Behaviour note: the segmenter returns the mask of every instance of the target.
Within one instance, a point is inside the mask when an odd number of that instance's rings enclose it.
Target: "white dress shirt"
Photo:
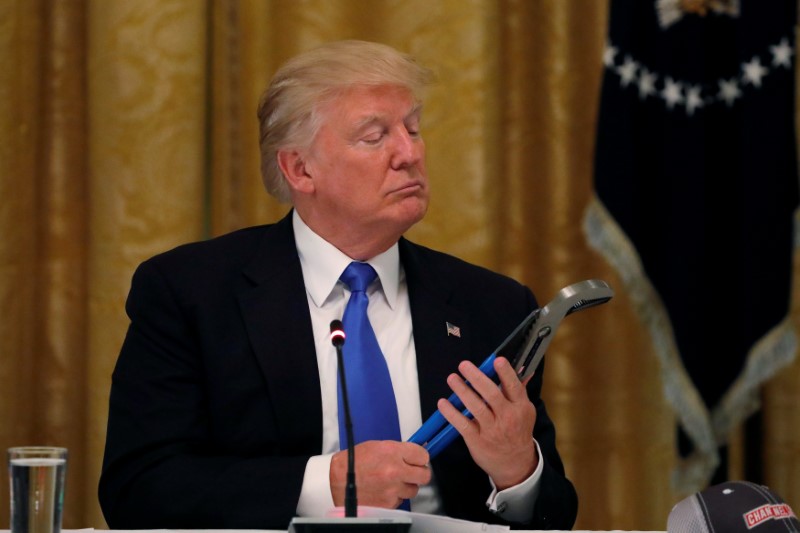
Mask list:
[[[307,295],[314,336],[322,399],[323,432],[322,455],[311,457],[307,464],[297,510],[299,516],[320,516],[333,507],[329,478],[331,456],[340,450],[337,393],[338,381],[336,352],[330,341],[330,321],[342,318],[350,292],[338,277],[353,260],[312,231],[294,210],[293,227]],[[379,275],[366,291],[369,299],[368,315],[387,363],[397,402],[401,438],[406,441],[422,424],[418,378],[410,309],[405,274],[399,259],[399,249],[397,244],[368,262]],[[493,511],[501,510],[503,517],[512,520],[524,520],[533,514],[526,504],[519,510],[515,502],[528,500],[532,490],[537,492],[542,468],[540,459],[537,471],[522,484],[500,492],[493,491],[486,505]],[[429,485],[421,486],[418,495],[411,502],[412,511],[440,515],[441,505],[434,478]]]

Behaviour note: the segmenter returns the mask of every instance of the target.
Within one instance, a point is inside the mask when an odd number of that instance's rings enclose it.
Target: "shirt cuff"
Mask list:
[[[327,455],[312,456],[307,463],[296,511],[298,516],[305,517],[324,517],[327,511],[334,507],[330,485],[330,465],[333,454],[325,454]]]
[[[533,503],[538,497],[540,486],[540,482],[543,470],[543,462],[538,443],[534,439],[538,461],[535,471],[525,480],[519,484],[500,491],[498,491],[491,477],[489,479],[493,489],[486,503],[488,509],[508,522],[529,523],[533,517]]]

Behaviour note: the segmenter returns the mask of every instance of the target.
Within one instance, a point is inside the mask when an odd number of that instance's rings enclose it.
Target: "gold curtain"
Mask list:
[[[438,74],[426,106],[424,125],[433,198],[429,214],[408,236],[414,240],[508,274],[531,286],[543,302],[564,285],[592,277],[622,287],[613,270],[587,246],[581,229],[583,212],[591,196],[593,149],[608,1],[518,0],[94,0],[4,0],[0,6],[0,232],[0,446],[55,443],[70,448],[64,528],[106,527],[95,496],[103,451],[110,375],[127,326],[124,303],[133,269],[143,259],[177,244],[276,219],[288,210],[268,197],[259,181],[256,100],[277,66],[295,53],[322,42],[350,37],[380,41],[410,52]],[[670,477],[676,463],[674,444],[675,418],[663,396],[658,364],[625,293],[620,290],[608,305],[566,319],[549,353],[545,393],[565,464],[581,498],[577,529],[665,529],[667,513],[680,496],[671,492]],[[792,393],[800,379],[795,371],[770,385],[767,440],[781,459],[766,463],[775,489],[789,499],[800,497],[798,411]],[[8,505],[0,503],[0,527],[8,522]],[[0,483],[0,501],[8,501],[8,483]]]

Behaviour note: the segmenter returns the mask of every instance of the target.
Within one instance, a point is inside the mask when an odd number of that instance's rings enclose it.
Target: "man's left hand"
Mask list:
[[[473,459],[492,479],[498,491],[520,484],[534,472],[538,464],[538,456],[532,434],[536,418],[536,409],[527,396],[526,386],[529,378],[521,382],[507,359],[498,356],[493,365],[500,379],[500,387],[471,362],[463,361],[458,368],[462,376],[451,374],[447,380],[448,385],[473,415],[474,419],[467,418],[446,399],[439,399],[438,409],[463,437]]]

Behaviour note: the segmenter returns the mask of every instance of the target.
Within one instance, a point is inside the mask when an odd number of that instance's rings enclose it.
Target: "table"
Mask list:
[[[91,528],[84,528],[82,529],[63,529],[61,533],[179,533],[278,533],[286,533],[286,530],[209,530],[171,530],[167,529],[155,530],[103,530]],[[622,530],[576,530],[568,531],[558,530],[562,533],[667,533],[662,530],[658,531]],[[544,532],[540,530],[515,530],[519,533],[559,533],[556,531]],[[0,530],[0,533],[11,533],[8,529]]]
[[[196,531],[204,533],[286,533],[285,529],[137,529],[133,530],[117,529],[110,530],[102,529],[95,529],[90,527],[81,529],[62,529],[61,533],[164,533]],[[609,530],[591,530],[586,529],[567,531],[562,530],[545,532],[537,529],[532,530],[515,530],[519,533],[560,533],[601,533],[666,533],[666,531],[633,531],[617,529]],[[0,529],[0,533],[10,533],[9,529]],[[414,533],[413,525],[410,533]]]

